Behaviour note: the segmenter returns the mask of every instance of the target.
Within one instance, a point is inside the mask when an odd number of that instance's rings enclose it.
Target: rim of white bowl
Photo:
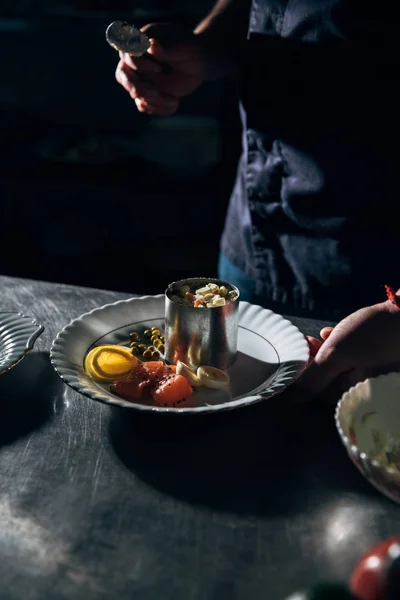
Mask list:
[[[385,465],[374,459],[372,459],[364,452],[360,451],[357,445],[351,443],[349,437],[345,434],[341,425],[339,415],[341,408],[349,396],[355,392],[353,391],[365,385],[370,381],[380,379],[384,379],[395,374],[400,377],[400,372],[395,371],[374,377],[370,377],[363,380],[352,386],[344,392],[337,403],[334,417],[337,430],[344,446],[363,461],[369,463],[375,467],[385,471],[390,474],[395,474],[400,475],[400,473],[397,469]]]

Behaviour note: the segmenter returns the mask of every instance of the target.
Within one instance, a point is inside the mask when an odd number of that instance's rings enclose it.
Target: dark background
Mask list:
[[[2,245],[0,273],[30,278],[141,293],[159,293],[172,280],[187,276],[216,275],[219,239],[233,181],[240,148],[240,130],[234,84],[229,81],[214,82],[206,85],[184,101],[178,114],[170,118],[150,118],[137,112],[135,104],[113,78],[119,55],[105,43],[104,30],[113,19],[125,19],[140,27],[148,22],[171,21],[195,25],[214,4],[213,0],[36,0],[0,0],[0,77],[0,210]]]

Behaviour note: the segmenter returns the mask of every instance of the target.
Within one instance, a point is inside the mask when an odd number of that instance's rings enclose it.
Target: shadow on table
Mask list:
[[[165,493],[188,502],[218,509],[251,514],[286,514],[328,501],[330,492],[367,494],[378,497],[378,493],[364,480],[349,460],[335,429],[332,407],[310,406],[292,409],[287,409],[279,396],[272,401],[230,412],[204,416],[149,415],[113,409],[110,427],[111,442],[118,457],[137,476],[147,483]]]
[[[1,410],[0,431],[0,447],[9,443],[39,428],[52,417],[57,400],[62,396],[63,385],[51,365],[48,353],[34,351],[29,354],[16,366],[9,371],[0,376],[0,406]]]

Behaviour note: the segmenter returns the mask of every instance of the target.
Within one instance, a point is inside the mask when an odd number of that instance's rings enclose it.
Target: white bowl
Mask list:
[[[381,376],[367,379],[353,387],[343,394],[337,405],[335,416],[336,427],[351,460],[371,484],[382,493],[396,502],[400,504],[400,373],[394,372]],[[392,455],[389,461],[383,447],[389,439],[397,441],[397,449],[392,449],[396,456]]]

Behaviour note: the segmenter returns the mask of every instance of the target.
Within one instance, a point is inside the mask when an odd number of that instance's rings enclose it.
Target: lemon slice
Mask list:
[[[109,377],[104,377],[94,369],[93,362],[93,357],[99,348],[94,348],[86,355],[84,365],[85,370],[90,377],[95,380],[101,382],[109,382]]]
[[[185,377],[191,386],[196,387],[203,385],[200,381],[199,377],[189,368],[189,366],[184,363],[180,361],[178,361],[176,367],[176,373],[181,375]]]
[[[200,366],[197,370],[197,375],[202,385],[209,388],[216,389],[220,389],[228,385],[230,381],[229,375],[223,371],[214,367],[206,366]]]
[[[88,374],[95,380],[105,382],[109,382],[125,378],[129,373],[139,362],[137,358],[131,353],[129,349],[116,345],[102,345],[91,350],[86,357],[85,362],[85,368]]]

